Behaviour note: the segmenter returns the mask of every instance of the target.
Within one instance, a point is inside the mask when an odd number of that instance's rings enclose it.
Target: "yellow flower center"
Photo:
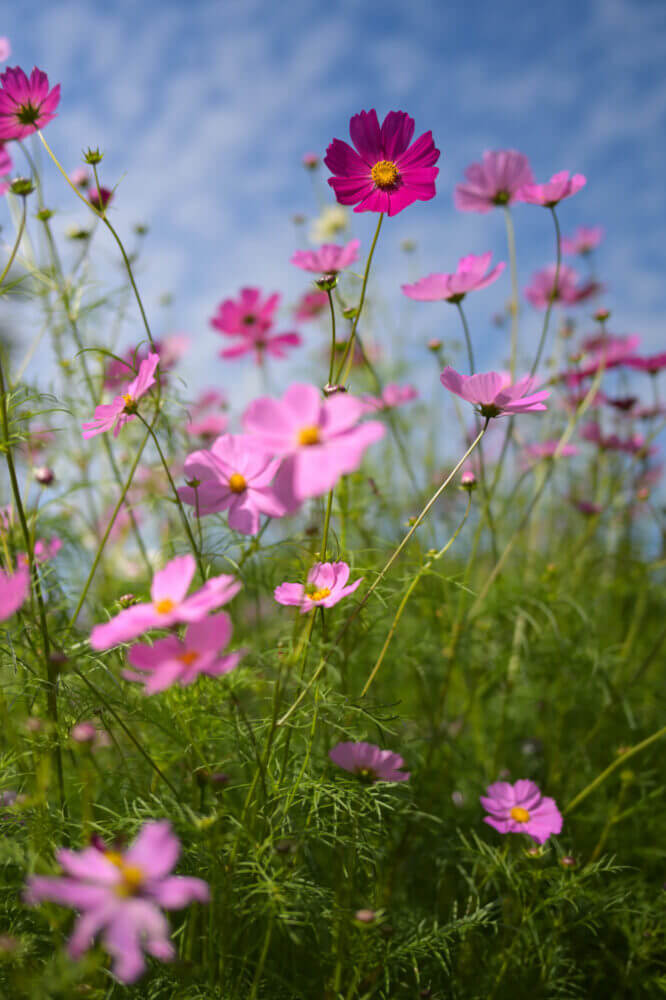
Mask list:
[[[510,814],[511,818],[520,823],[525,823],[529,821],[530,817],[528,810],[518,806],[511,808]]]
[[[330,588],[324,587],[319,589],[315,589],[308,592],[308,596],[311,601],[319,601],[323,600],[329,596],[331,592]]]
[[[312,425],[301,429],[298,434],[298,444],[305,446],[310,446],[318,444],[320,440],[320,434],[319,427]]]
[[[169,614],[175,607],[175,602],[169,598],[165,598],[158,601],[154,602],[153,607],[157,614]]]
[[[123,880],[114,887],[115,893],[120,896],[128,896],[136,894],[144,881],[144,874],[138,866],[125,863],[123,856],[119,852],[113,851],[106,851],[105,856],[120,872]]]
[[[354,773],[362,782],[371,783],[377,779],[377,774],[372,768],[366,767],[356,767]]]
[[[372,179],[376,186],[381,189],[385,189],[393,187],[396,183],[400,175],[396,164],[391,161],[385,160],[380,160],[372,167],[371,174]]]
[[[184,665],[189,666],[196,661],[199,657],[199,653],[194,650],[188,650],[178,656],[178,660],[184,664]]]
[[[234,472],[229,479],[229,487],[232,492],[239,494],[245,491],[247,487],[246,481],[242,474]]]
[[[125,401],[125,413],[136,413],[136,403],[133,397],[128,393],[124,393],[121,398]]]

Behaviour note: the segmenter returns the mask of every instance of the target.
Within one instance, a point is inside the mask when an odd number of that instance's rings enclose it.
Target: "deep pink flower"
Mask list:
[[[245,431],[256,436],[257,445],[274,457],[283,459],[274,484],[275,492],[291,511],[304,500],[328,492],[342,475],[356,470],[360,466],[365,449],[384,435],[385,429],[379,421],[370,421],[359,425],[359,420],[366,410],[362,400],[346,394],[337,394],[322,400],[318,389],[313,385],[293,384],[279,401],[265,396],[252,402],[242,416]]]
[[[597,281],[590,281],[580,284],[578,275],[569,265],[561,265],[556,285],[555,286],[556,265],[553,264],[533,274],[531,283],[525,290],[525,296],[531,304],[538,308],[546,308],[550,301],[568,306],[574,305],[584,301],[600,291],[602,287]]]
[[[562,252],[569,255],[586,255],[592,252],[601,242],[605,234],[604,228],[600,226],[594,227],[579,227],[572,237],[566,237],[562,239]]]
[[[114,428],[114,437],[117,437],[123,426],[128,422],[135,419],[138,400],[154,385],[156,380],[154,374],[160,359],[158,353],[150,353],[147,359],[141,362],[137,377],[125,387],[125,391],[115,397],[112,403],[99,405],[95,410],[94,421],[82,424],[84,440]]]
[[[470,211],[484,213],[491,211],[496,206],[510,204],[516,200],[519,189],[524,185],[533,182],[533,176],[527,157],[513,149],[505,151],[485,151],[482,162],[470,165],[465,172],[466,183],[457,185],[455,189],[454,200],[456,208],[462,211]]]
[[[309,572],[306,584],[284,582],[274,589],[275,600],[280,604],[299,607],[302,615],[317,607],[330,608],[355,591],[364,579],[360,578],[347,586],[350,573],[350,568],[346,562],[341,561],[333,563],[316,563]]]
[[[5,36],[0,36],[0,62],[4,62],[8,60],[11,54],[11,47],[10,40]]]
[[[493,372],[468,376],[459,373],[450,367],[446,367],[440,377],[441,383],[448,389],[467,401],[478,406],[481,415],[490,418],[504,415],[547,410],[543,402],[551,394],[544,390],[532,393],[539,380],[533,376],[526,376],[511,385],[510,375]]]
[[[569,171],[561,171],[552,176],[549,182],[543,184],[527,183],[520,188],[516,195],[516,200],[545,207],[554,207],[562,200],[575,194],[586,184],[586,177],[581,174],[570,175]]]
[[[132,646],[128,653],[128,661],[136,670],[122,670],[125,679],[142,683],[146,694],[153,694],[164,690],[175,684],[190,685],[201,673],[215,678],[235,669],[243,654],[242,650],[220,657],[220,651],[228,645],[232,632],[231,622],[226,612],[221,612],[189,625],[182,640],[173,635],[157,641],[153,645],[139,644]]]
[[[101,185],[99,189],[95,187],[88,189],[87,196],[90,203],[98,212],[101,212],[110,202],[113,196],[113,191]]]
[[[624,359],[623,364],[636,370],[644,371],[651,375],[655,375],[660,371],[666,367],[666,351],[661,353],[644,357],[634,356],[629,356]]]
[[[174,624],[200,622],[209,612],[229,602],[241,588],[242,584],[229,575],[222,575],[208,579],[203,587],[187,598],[186,593],[194,576],[196,567],[193,556],[185,555],[172,560],[154,576],[151,587],[151,603],[137,604],[123,610],[114,618],[93,628],[90,638],[92,649],[103,650],[135,638],[147,631],[156,628],[168,628]]]
[[[0,569],[0,621],[4,621],[12,615],[21,607],[28,595],[30,586],[30,576],[28,568],[20,565],[14,574],[8,574]]]
[[[185,427],[185,432],[192,437],[199,437],[207,441],[211,441],[226,430],[228,421],[226,416],[220,412],[208,412],[212,410],[217,411],[227,408],[226,396],[216,389],[210,389],[202,392],[189,409],[190,420]]]
[[[592,516],[600,514],[602,512],[603,508],[599,505],[590,501],[573,497],[569,497],[570,502],[577,508],[579,512],[587,516]]]
[[[414,132],[414,120],[401,110],[388,113],[380,129],[376,110],[367,112],[362,111],[350,119],[350,135],[355,148],[336,138],[328,146],[324,162],[333,175],[328,180],[340,204],[355,205],[354,212],[372,211],[386,213],[392,217],[417,200],[431,200],[435,195],[435,180],[439,171],[435,165],[441,152],[435,147],[430,130],[410,145]]]
[[[210,321],[211,325],[220,332],[226,335],[245,335],[251,332],[259,332],[264,333],[270,329],[274,320],[274,314],[279,304],[281,298],[280,293],[273,293],[264,299],[260,289],[253,287],[242,288],[237,299],[225,299],[218,307],[218,311]]]
[[[468,292],[484,288],[497,280],[505,268],[505,263],[501,262],[486,274],[493,253],[489,252],[478,256],[473,254],[461,258],[454,273],[431,274],[412,284],[401,285],[403,293],[413,299],[423,301],[439,301],[444,300],[455,303],[460,302]]]
[[[50,560],[59,552],[62,547],[62,542],[59,538],[55,536],[48,541],[40,539],[35,542],[33,552],[34,561],[39,564]],[[17,566],[24,567],[29,565],[28,558],[26,553],[20,552],[17,557]]]
[[[49,91],[48,75],[34,67],[29,79],[20,67],[6,69],[0,76],[0,141],[23,139],[48,124],[56,115],[56,111],[60,98],[60,84]]]
[[[410,384],[402,385],[395,383],[388,383],[383,390],[381,396],[377,397],[369,395],[363,395],[362,399],[367,408],[368,412],[392,409],[412,401],[419,397],[419,393],[415,386]]]
[[[179,909],[194,901],[207,902],[209,897],[208,884],[197,878],[170,875],[180,853],[180,843],[166,820],[145,823],[132,845],[124,852],[100,846],[90,846],[78,852],[62,848],[55,855],[65,874],[57,877],[32,876],[28,881],[25,897],[29,904],[34,905],[46,900],[75,908],[80,912],[67,948],[71,956],[78,959],[92,946],[95,938],[101,933],[104,946],[114,960],[113,973],[121,982],[130,983],[138,979],[146,968],[142,950],[163,961],[171,960],[175,953],[169,938],[169,926],[160,909]]]
[[[285,505],[279,500],[270,484],[274,478],[280,463],[270,455],[259,451],[254,440],[243,435],[227,435],[218,438],[210,450],[200,450],[189,455],[185,462],[185,476],[188,481],[199,481],[199,487],[185,486],[178,490],[180,498],[197,509],[200,516],[229,510],[229,527],[246,534],[255,535],[259,530],[261,513],[271,517],[282,517],[286,512]]]
[[[621,413],[627,414],[633,417],[633,412],[638,400],[638,396],[611,397],[602,392],[599,394],[601,398],[601,402],[610,406]]]
[[[348,267],[357,260],[360,242],[357,238],[343,246],[335,244],[324,244],[315,251],[296,251],[291,258],[291,263],[300,268],[307,271],[325,274],[336,274]]]
[[[302,321],[308,321],[313,319],[320,315],[324,310],[328,309],[328,297],[326,292],[320,291],[303,293],[296,306],[294,312],[295,319]]]
[[[524,452],[528,458],[537,460],[551,458],[554,456],[559,444],[559,438],[542,442],[530,444],[525,447]],[[559,450],[559,457],[568,457],[578,455],[578,446],[571,444],[566,444]]]
[[[645,452],[645,454],[652,454],[657,450],[654,448],[647,448],[645,438],[639,434],[634,434],[627,438],[621,438],[616,434],[604,435],[598,423],[590,422],[580,428],[580,436],[585,440],[596,445],[603,450],[610,451],[618,451],[630,454]]]
[[[104,384],[106,388],[115,389],[128,379],[135,376],[142,361],[146,360],[151,352],[149,345],[143,344],[136,347],[129,347],[120,358],[111,360],[105,371]],[[190,342],[187,336],[180,334],[173,334],[155,341],[155,351],[159,354],[160,362],[160,375],[163,385],[166,380],[165,375],[180,359],[186,352]]]
[[[409,780],[411,773],[401,770],[405,765],[404,759],[399,755],[393,752],[381,749],[376,745],[362,741],[360,742],[341,742],[329,751],[329,758],[340,767],[355,774],[364,781],[372,782],[383,781],[400,782]]]
[[[227,359],[237,358],[249,353],[254,353],[256,362],[260,365],[266,355],[279,359],[284,359],[287,355],[286,348],[299,346],[302,342],[301,335],[294,331],[277,334],[271,334],[254,330],[243,334],[232,347],[226,348],[220,351],[220,357]]]
[[[536,783],[526,779],[520,779],[513,784],[503,781],[496,782],[487,787],[486,796],[480,798],[482,806],[491,815],[483,817],[485,822],[501,833],[524,833],[530,836],[539,844],[545,843],[552,834],[560,834],[562,827],[562,817],[553,798],[543,797]]]

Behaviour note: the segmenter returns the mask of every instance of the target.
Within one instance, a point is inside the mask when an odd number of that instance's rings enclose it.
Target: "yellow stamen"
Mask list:
[[[311,601],[319,601],[323,600],[329,596],[331,592],[330,588],[326,587],[314,590],[307,594]]]
[[[189,666],[198,659],[199,655],[197,651],[192,650],[188,650],[178,656],[178,660],[187,666]]]
[[[307,426],[301,429],[298,434],[298,444],[305,446],[310,446],[318,444],[320,440],[320,434],[319,427],[313,425],[311,426]]]
[[[245,491],[247,487],[246,481],[242,474],[234,472],[229,479],[229,487],[232,492],[239,494]]]
[[[372,179],[376,186],[381,189],[385,189],[393,187],[396,183],[400,175],[396,164],[391,161],[385,160],[380,160],[372,168],[371,173]]]
[[[511,818],[520,823],[525,823],[529,821],[530,817],[528,810],[518,806],[511,808],[510,814]]]
[[[133,400],[132,396],[128,393],[126,393],[121,395],[126,405],[130,405],[133,401]]]
[[[130,864],[126,864],[123,857],[119,852],[113,851],[105,851],[105,857],[120,871],[122,878],[122,882],[118,883],[114,888],[115,893],[120,896],[127,896],[136,894],[144,880],[144,873],[138,866]]]
[[[153,607],[157,614],[169,614],[175,607],[175,602],[169,598],[165,598],[158,601],[154,602]]]

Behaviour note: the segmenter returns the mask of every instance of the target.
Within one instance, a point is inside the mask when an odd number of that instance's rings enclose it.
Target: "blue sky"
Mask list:
[[[39,66],[63,86],[60,112],[47,137],[68,169],[78,164],[81,148],[98,145],[104,150],[103,181],[111,186],[121,180],[112,218],[124,235],[137,220],[151,226],[139,278],[157,333],[185,329],[196,342],[187,373],[193,382],[236,379],[215,356],[219,342],[206,323],[218,301],[247,283],[282,290],[290,302],[306,287],[307,279],[288,262],[292,251],[305,243],[290,220],[295,212],[314,212],[311,185],[299,162],[304,150],[324,151],[332,136],[347,138],[349,117],[362,108],[405,109],[416,119],[416,134],[431,128],[441,152],[437,199],[411,207],[385,227],[377,257],[377,285],[390,306],[402,307],[398,286],[416,265],[420,274],[452,269],[461,255],[493,248],[498,259],[506,258],[502,217],[455,213],[451,194],[464,169],[487,148],[518,148],[529,155],[538,180],[564,168],[586,173],[589,186],[560,208],[564,232],[580,224],[604,224],[608,236],[598,258],[617,332],[640,332],[648,349],[664,347],[666,182],[666,4],[661,0],[570,0],[548,5],[517,0],[468,0],[464,3],[384,0],[379,3],[245,0],[136,1],[25,0],[5,10],[0,32],[9,36],[14,49],[10,65]],[[468,300],[478,355],[489,365],[506,354],[505,336],[488,321],[509,295],[508,273],[500,284]],[[522,205],[516,211],[521,281],[554,258],[548,213]],[[454,310],[422,306],[411,335],[419,348],[429,335],[458,335]],[[85,218],[52,171],[47,178],[48,201],[58,206],[56,229]],[[373,215],[355,215],[353,229],[367,249],[374,227]],[[398,247],[406,236],[418,241],[418,264],[409,263]],[[527,313],[523,325],[524,341],[536,340],[540,317]],[[163,292],[174,295],[168,311],[157,303]]]

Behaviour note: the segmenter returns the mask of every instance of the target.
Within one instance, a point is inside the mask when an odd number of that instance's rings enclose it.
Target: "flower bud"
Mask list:
[[[594,314],[594,319],[601,323],[606,322],[610,317],[611,313],[609,309],[599,308]]]
[[[53,211],[47,208],[43,208],[36,213],[36,217],[39,221],[46,222],[50,220],[53,217],[54,213]]]
[[[147,235],[149,228],[146,224],[139,223],[134,226],[134,234],[141,237]]]
[[[306,152],[302,158],[302,163],[305,168],[309,170],[313,170],[317,169],[320,163],[320,159],[317,153],[311,152]]]
[[[443,345],[441,339],[436,338],[432,338],[427,342],[427,347],[431,352],[436,353],[440,351]]]
[[[400,246],[403,252],[407,253],[411,253],[416,250],[417,244],[414,240],[408,238],[402,240]]]
[[[477,485],[476,477],[474,473],[470,471],[462,473],[461,480],[461,488],[470,493],[476,489]]]
[[[118,598],[118,603],[121,608],[125,609],[130,607],[135,604],[139,603],[135,595],[131,593],[127,593]]]
[[[82,241],[87,239],[91,236],[90,230],[74,225],[67,227],[65,234],[69,239]]]
[[[326,274],[315,280],[315,284],[320,290],[328,292],[332,290],[337,286],[338,280],[337,274],[331,274]]]
[[[567,868],[571,868],[575,867],[576,863],[575,858],[571,855],[565,855],[560,859],[560,863],[563,867]]]
[[[53,470],[45,465],[41,467],[38,467],[33,470],[35,481],[44,486],[50,486],[55,480],[55,474]]]
[[[292,223],[297,226],[305,225],[306,220],[306,216],[301,213],[295,213],[292,217]]]
[[[90,165],[97,165],[102,161],[103,157],[103,153],[100,152],[98,148],[93,150],[91,147],[86,151],[85,150],[83,155],[85,162]]]
[[[323,388],[323,391],[326,396],[330,396],[334,395],[338,393],[343,393],[347,392],[347,388],[345,386],[341,385],[327,383]]]
[[[376,919],[376,912],[370,909],[360,909],[355,912],[354,919],[357,921],[364,924],[368,924],[373,923]]]
[[[18,177],[11,181],[10,185],[10,189],[13,194],[18,196],[25,197],[31,194],[34,190],[34,184],[31,178]]]

